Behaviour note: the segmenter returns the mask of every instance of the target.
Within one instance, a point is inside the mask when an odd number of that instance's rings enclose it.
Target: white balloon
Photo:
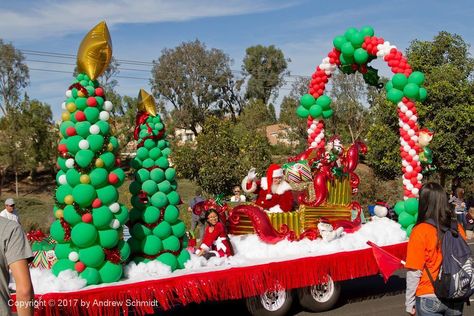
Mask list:
[[[410,165],[409,164],[406,160],[402,160],[402,166],[406,167]]]
[[[407,132],[409,136],[414,136],[415,135],[415,131],[413,129],[409,129],[411,130],[407,130],[409,131]]]
[[[405,113],[409,110],[408,109],[407,107],[404,103],[403,106],[400,107],[400,111],[404,113]]]
[[[79,258],[79,254],[77,252],[73,251],[69,253],[68,258],[70,261],[77,262]]]
[[[317,124],[313,123],[310,125],[311,130],[312,128],[314,131],[317,127]]]
[[[410,192],[414,187],[412,183],[411,182],[407,184],[406,187]]]
[[[404,180],[402,181],[405,186],[407,186],[408,183],[410,183],[410,180],[406,179],[402,179]]]
[[[89,143],[88,141],[83,139],[84,140],[79,141],[79,148],[85,150],[89,148]]]
[[[410,149],[408,153],[409,153],[410,156],[415,156],[417,152],[415,151],[417,150],[411,149]]]
[[[414,187],[411,191],[414,195],[418,195],[419,191],[419,189],[415,187],[415,189]]]
[[[314,131],[312,129],[308,128],[307,131],[308,134],[310,134]]]
[[[402,120],[399,120],[399,127],[403,127],[404,123]]]
[[[74,163],[75,163],[73,158],[70,158],[66,160],[65,163],[66,167],[70,169],[74,168]]]
[[[415,161],[419,161],[419,157],[420,156],[416,155],[414,156],[413,157],[414,162]]]
[[[120,206],[119,203],[115,203],[117,202],[113,203],[109,206],[109,208],[112,213],[116,213],[120,210]]]
[[[406,131],[408,131],[410,128],[411,127],[407,124],[403,124],[403,127],[402,128]]]
[[[62,175],[58,177],[58,182],[62,185],[67,184],[67,182],[66,175]]]
[[[90,126],[89,131],[91,134],[95,135],[100,133],[100,129],[98,125],[94,124]]]
[[[412,115],[410,118],[410,120],[414,121],[412,122],[417,122],[417,116],[416,115]]]
[[[68,98],[72,97],[72,90],[67,90],[65,94],[66,97]]]
[[[406,152],[410,152],[408,151],[412,148],[407,144],[403,146],[403,150]]]
[[[110,114],[106,111],[101,111],[99,115],[100,120],[104,121],[108,121],[109,117],[110,119]]]
[[[103,105],[103,109],[110,112],[113,108],[113,106],[112,102],[111,102],[107,100],[108,101],[105,101]]]
[[[413,117],[413,112],[410,110],[408,110],[405,112],[406,116],[410,118],[412,115]]]
[[[407,165],[409,166],[406,166],[406,171],[408,172],[412,172],[413,171],[413,167],[411,165]]]
[[[421,181],[423,178],[423,176],[420,172],[417,176],[417,180]]]
[[[64,111],[66,108],[66,104],[64,101],[61,105],[61,107]]]
[[[114,229],[118,229],[120,226],[120,222],[116,219],[112,219],[109,225],[110,227]]]
[[[314,148],[317,146],[317,142],[315,141],[314,140],[311,144],[311,147]]]

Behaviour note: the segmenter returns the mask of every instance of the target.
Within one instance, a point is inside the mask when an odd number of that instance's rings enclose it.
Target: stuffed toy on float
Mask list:
[[[170,267],[172,271],[178,268],[184,268],[184,264],[190,257],[186,247],[187,239],[185,235],[186,229],[185,223],[179,219],[179,211],[177,206],[182,202],[177,191],[176,172],[174,168],[170,166],[169,159],[171,152],[168,141],[166,140],[165,127],[159,115],[156,115],[156,106],[154,98],[141,88],[138,98],[139,102],[134,138],[138,142],[136,156],[130,163],[134,171],[134,180],[130,185],[129,189],[132,194],[131,202],[133,207],[130,212],[130,229],[131,237],[128,241],[132,252],[131,258],[137,263],[156,260]]]
[[[118,281],[123,273],[123,265],[130,253],[130,248],[122,239],[122,229],[129,216],[127,208],[118,202],[119,195],[117,188],[121,186],[126,175],[120,167],[120,161],[117,157],[119,145],[117,138],[110,133],[110,114],[114,105],[107,100],[104,91],[97,79],[108,67],[112,54],[112,47],[109,33],[105,22],[101,22],[86,35],[79,48],[77,58],[78,74],[66,92],[66,100],[63,105],[62,121],[59,128],[61,139],[57,148],[59,155],[57,159],[58,170],[56,178],[57,188],[55,194],[54,214],[56,218],[50,229],[51,237],[57,242],[55,253],[58,260],[52,267],[52,272],[57,276],[64,270],[74,270],[89,284],[108,283]]]

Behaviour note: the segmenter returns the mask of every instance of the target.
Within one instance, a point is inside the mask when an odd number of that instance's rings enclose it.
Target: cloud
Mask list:
[[[159,0],[147,0],[137,1],[133,0],[103,1],[98,2],[89,0],[81,1],[41,1],[32,2],[26,7],[4,8],[0,7],[0,27],[3,37],[9,40],[21,40],[38,39],[53,37],[59,37],[74,33],[86,31],[101,20],[105,20],[112,29],[115,25],[122,24],[172,22],[179,22],[202,18],[238,15],[259,13],[287,8],[296,5],[299,1],[241,0],[231,0],[227,1],[211,0],[192,1],[188,0],[173,1]]]

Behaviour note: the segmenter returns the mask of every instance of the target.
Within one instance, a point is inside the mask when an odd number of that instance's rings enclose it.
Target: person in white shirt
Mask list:
[[[15,207],[15,201],[11,198],[7,198],[5,201],[5,208],[4,210],[0,212],[0,216],[10,220],[12,220],[18,223],[19,223],[19,220],[18,211]]]
[[[241,194],[241,190],[239,186],[235,186],[233,189],[233,191],[234,195],[231,196],[230,201],[231,202],[246,202],[246,198],[245,195]]]

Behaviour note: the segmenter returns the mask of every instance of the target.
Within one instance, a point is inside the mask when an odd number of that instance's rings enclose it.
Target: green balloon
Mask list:
[[[108,207],[104,205],[98,208],[94,208],[92,211],[92,217],[94,226],[95,226],[100,229],[109,228],[110,222],[112,221],[113,217],[112,213]]]
[[[84,223],[79,223],[73,227],[71,231],[71,239],[75,245],[79,247],[84,248],[91,246],[96,242],[97,236],[97,230],[92,224]]]
[[[157,225],[153,230],[153,234],[160,238],[160,239],[164,239],[168,237],[172,234],[172,228],[170,224],[166,221],[163,221]]]
[[[59,203],[64,203],[64,198],[68,195],[72,194],[72,187],[67,184],[63,185],[60,185],[56,190],[56,199],[57,199]]]
[[[393,84],[392,81],[388,81],[385,85],[385,89],[387,93],[388,92],[393,88]]]
[[[167,195],[162,192],[156,192],[151,198],[151,202],[153,206],[157,207],[159,209],[168,205],[168,200]]]
[[[403,227],[406,229],[410,224],[414,224],[415,223],[415,219],[414,216],[411,215],[406,212],[402,212],[399,216],[398,221],[402,226]]]
[[[157,147],[158,145],[159,149],[163,150],[164,148],[168,147],[168,143],[164,140],[162,139],[157,142]]]
[[[66,146],[69,153],[74,155],[75,154],[80,150],[79,146],[79,142],[83,139],[81,136],[76,135],[66,139]]]
[[[409,77],[408,79],[408,83],[413,83],[420,86],[424,83],[425,77],[423,73],[418,71],[414,71]]]
[[[140,169],[136,172],[135,176],[136,180],[142,183],[150,179],[150,171],[149,171],[145,169]],[[157,169],[152,170],[153,171]]]
[[[131,253],[136,254],[141,254],[141,240],[140,240],[136,238],[131,238],[127,240],[127,243],[129,246]]]
[[[94,154],[91,150],[85,149],[87,150],[79,150],[75,155],[75,160],[78,165],[83,168],[85,168],[90,165],[92,161],[94,158]]]
[[[162,241],[157,236],[153,235],[149,235],[145,237],[145,238],[142,242],[142,249],[144,254],[149,255],[155,255],[163,249]]]
[[[81,278],[85,279],[87,283],[87,285],[95,285],[100,283],[100,276],[98,270],[94,268],[88,267],[87,267],[79,274]]]
[[[421,87],[420,89],[419,87],[419,101],[423,102],[427,97],[427,90],[425,88]]]
[[[395,204],[394,209],[395,213],[398,215],[399,215],[403,212],[405,212],[405,205],[404,201],[399,201]]]
[[[172,229],[173,235],[179,238],[180,238],[185,235],[186,230],[186,226],[184,222],[180,221],[177,222],[179,223],[177,223],[171,227]]]
[[[362,48],[357,48],[354,53],[354,59],[357,64],[365,64],[367,61],[369,56],[367,52],[367,51]]]
[[[72,226],[82,221],[82,217],[77,213],[73,205],[67,205],[63,210],[63,214],[64,220]]]
[[[149,157],[154,160],[155,160],[162,156],[161,150],[158,148],[156,147],[149,150]]]
[[[69,254],[75,249],[71,248],[71,244],[69,243],[59,243],[57,244],[56,244],[54,249],[57,259],[68,259]]]
[[[96,123],[99,119],[99,109],[95,107],[89,107],[84,110],[84,113],[88,122],[92,123]]]
[[[353,35],[359,31],[357,29],[352,27],[353,28],[348,28],[344,34],[345,38],[349,41],[350,41]]]
[[[156,147],[156,142],[154,140],[149,138],[144,141],[144,147],[148,148],[146,149],[151,149],[155,147]]]
[[[179,239],[175,236],[171,235],[162,242],[164,250],[177,251],[180,249],[180,243]]]
[[[146,206],[143,202],[139,196],[132,196],[131,199],[131,203],[133,207],[138,209],[142,211],[143,210],[144,210]]]
[[[322,110],[326,110],[330,109],[331,99],[326,95],[322,95],[316,100],[316,104],[320,105],[322,109]]]
[[[134,181],[132,182],[131,182],[129,186],[129,190],[132,195],[136,195],[140,192],[141,188],[140,182]]]
[[[95,124],[99,127],[101,135],[108,135],[110,131],[110,126],[108,122],[102,121],[97,121]]]
[[[347,42],[347,39],[343,36],[336,36],[333,40],[333,44],[336,49],[341,50],[343,44]]]
[[[162,169],[167,169],[169,166],[169,162],[167,158],[163,156],[164,157],[159,157],[156,161],[156,165]]]
[[[387,99],[392,102],[396,104],[397,104],[402,100],[403,96],[403,92],[395,88],[392,88],[387,94]]]
[[[418,208],[419,202],[417,198],[408,198],[408,199],[404,201],[405,210],[408,214],[413,215],[414,215],[418,212]]]
[[[79,260],[89,267],[96,268],[100,267],[103,263],[105,259],[105,254],[101,246],[100,246],[96,244],[96,245],[82,249],[79,250]]]
[[[104,144],[104,138],[102,135],[98,135],[91,135],[87,136],[87,140],[89,143],[89,149],[93,151],[94,152],[99,152],[102,148]]]
[[[144,162],[142,164],[143,168],[149,169],[151,168],[155,165],[155,161],[154,160],[150,158],[146,158],[146,159],[142,161]]]
[[[107,185],[103,187],[96,190],[97,194],[97,197],[101,200],[103,205],[109,205],[117,201],[118,199],[118,192],[116,188],[112,185]]]
[[[69,168],[66,167],[65,164],[66,159],[65,159],[61,157],[57,157],[57,164],[61,170],[62,171],[66,173]]]
[[[102,283],[110,283],[114,282],[119,281],[122,275],[123,271],[122,265],[112,263],[108,261],[106,261],[103,266],[99,269],[99,273]]]
[[[103,108],[102,107],[104,103],[104,99],[103,98],[99,96],[95,96],[95,98],[97,102],[99,108]]]
[[[142,161],[149,157],[149,153],[148,149],[144,147],[141,147],[137,149],[136,156],[137,157]]]
[[[181,200],[179,195],[177,191],[173,191],[167,194],[167,198],[169,202],[169,204],[173,205],[177,205],[180,204]]]
[[[115,213],[114,216],[120,223],[122,225],[123,225],[128,221],[129,217],[129,213],[127,208],[123,205],[121,205],[119,212]]]
[[[115,136],[111,136],[109,139],[109,143],[111,144],[115,151],[119,146],[119,143],[117,138]]]
[[[152,234],[152,231],[146,226],[142,224],[138,223],[136,223],[132,228],[130,232],[133,237],[140,240],[144,239],[147,236]]]
[[[157,132],[161,131],[164,127],[163,123],[156,123],[155,125],[155,129]]]
[[[308,109],[312,108],[311,107],[315,102],[315,98],[310,94],[305,94],[301,97],[300,101],[301,105],[305,108]]]
[[[374,36],[374,29],[370,26],[365,26],[361,28],[360,32],[364,37],[367,36],[371,37]]]
[[[129,216],[130,222],[133,223],[141,219],[142,213],[139,209],[133,208],[130,211]]]
[[[323,118],[327,119],[331,117],[332,117],[333,113],[333,111],[334,110],[331,109],[323,111],[322,115],[323,117]]]
[[[349,42],[347,42],[342,45],[341,50],[342,54],[346,56],[353,56],[354,52],[355,51],[353,45]]]
[[[72,194],[75,202],[79,204],[80,207],[86,207],[91,205],[93,200],[96,198],[97,194],[95,189],[92,185],[88,184],[80,184],[73,188]]]
[[[393,87],[399,90],[403,90],[408,81],[407,77],[404,74],[398,73],[393,76],[391,82],[392,80]]]
[[[105,230],[99,230],[98,233],[98,240],[101,247],[109,249],[112,248],[116,246],[119,240],[119,235],[117,230],[113,229],[107,229]]]
[[[354,48],[359,48],[361,47],[363,42],[364,42],[364,35],[362,33],[358,32],[357,32],[353,34],[350,40]]]
[[[177,171],[173,168],[171,167],[166,169],[165,174],[166,180],[167,180],[171,182],[171,181],[175,180],[176,172]]]
[[[77,134],[85,139],[86,138],[90,135],[90,134],[89,130],[91,125],[90,123],[86,121],[84,121],[76,123],[76,128]]]
[[[173,224],[177,222],[179,215],[179,211],[177,207],[173,205],[170,205],[166,207],[164,216],[164,220],[171,224]]]
[[[299,117],[303,118],[307,118],[309,114],[310,114],[308,110],[302,106],[298,106],[296,110],[296,113]]]
[[[164,180],[158,184],[158,190],[166,194],[170,193],[172,189],[171,186],[170,182],[168,180]]]
[[[141,130],[140,130],[139,134],[139,138],[143,139],[144,138],[145,138],[150,135],[147,129],[143,129]]]
[[[125,179],[125,172],[120,168],[116,168],[110,172],[114,173],[118,178],[118,182],[113,185],[116,187],[120,187],[123,183]]]
[[[73,127],[76,125],[73,122],[69,121],[63,121],[60,125],[60,132],[63,137],[68,137],[66,131],[69,127]]]
[[[188,251],[185,249],[183,249],[180,253],[177,258],[178,264],[178,268],[182,269],[185,268],[185,263],[190,259],[190,255]]]
[[[406,229],[407,236],[409,237],[411,234],[413,228],[415,224],[410,224]]]
[[[419,96],[418,94],[419,90],[419,86],[413,83],[409,83],[404,87],[403,91],[404,95],[408,98],[417,100]]]
[[[142,216],[145,223],[150,224],[157,222],[158,218],[159,220],[160,213],[159,209],[153,206],[147,206]]]
[[[115,158],[114,154],[110,152],[107,152],[99,156],[103,160],[105,168],[108,170],[110,170],[115,164]]]
[[[351,65],[355,62],[354,61],[353,55],[345,55],[341,54],[340,56],[340,60],[342,65]],[[353,71],[351,67],[349,67],[349,71],[346,73],[354,73],[354,69]]]
[[[176,257],[173,254],[169,253],[164,253],[157,257],[157,260],[169,266],[170,266],[171,270],[173,271],[177,268],[178,264]]]
[[[73,262],[68,259],[61,259],[57,261],[56,262],[52,267],[52,271],[55,276],[58,276],[60,272],[67,270],[71,270],[75,271],[74,264],[75,266],[74,262]]]
[[[161,150],[163,156],[166,158],[168,158],[171,153],[171,149],[168,147],[163,149],[162,148],[162,152]]]
[[[100,188],[108,184],[108,173],[106,169],[102,168],[96,168],[91,171],[89,175],[91,183],[96,189]]]
[[[73,187],[79,184],[80,182],[80,176],[81,174],[75,169],[70,169],[66,172],[66,176],[67,184],[68,184]]]
[[[123,241],[124,240],[120,240],[118,243],[117,248],[118,249],[120,253],[121,259],[123,262],[127,260],[129,258],[131,251],[130,247],[128,243]]]
[[[142,161],[136,157],[133,159],[132,160],[130,164],[131,167],[138,170],[139,169],[142,167]]]
[[[158,168],[154,168],[149,174],[149,177],[154,181],[157,183],[158,183],[162,182],[165,178],[166,175],[164,171],[163,173],[163,170]],[[170,169],[169,167],[168,169]]]
[[[83,110],[88,107],[87,104],[87,99],[84,97],[78,97],[75,101],[76,106],[79,110]]]

